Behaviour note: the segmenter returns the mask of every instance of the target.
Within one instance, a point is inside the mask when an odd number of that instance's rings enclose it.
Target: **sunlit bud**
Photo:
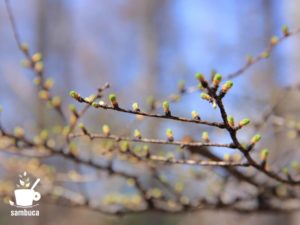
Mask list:
[[[270,53],[266,51],[265,51],[261,53],[261,57],[264,58],[268,58],[270,55]]]
[[[253,62],[253,56],[249,55],[246,57],[246,60],[247,64],[252,64]]]
[[[130,150],[130,142],[128,141],[122,141],[124,142],[120,142],[120,149],[122,152],[126,152]]]
[[[288,167],[284,167],[283,169],[282,167],[282,173],[287,174],[285,175],[289,175],[289,171]]]
[[[223,157],[224,161],[230,161],[231,159],[231,155],[229,153],[225,153]]]
[[[172,130],[168,128],[166,131],[166,134],[168,141],[172,142],[173,141],[174,141],[173,131]]]
[[[67,137],[69,135],[70,131],[70,127],[68,126],[64,126],[62,130],[62,133],[64,137]]]
[[[179,93],[184,93],[185,91],[185,82],[186,81],[182,80],[178,82],[178,87]]]
[[[38,52],[39,53],[35,53],[32,57],[32,61],[36,63],[37,62],[42,60],[42,54]]]
[[[212,101],[212,97],[206,93],[204,92],[202,92],[200,96],[201,98],[208,101]]]
[[[25,133],[24,129],[20,127],[15,127],[14,129],[14,133],[17,138],[23,138]]]
[[[56,144],[55,140],[51,139],[48,139],[46,142],[47,146],[51,148],[54,148]]]
[[[36,77],[33,79],[33,83],[37,86],[41,84],[41,78],[40,77]]]
[[[42,90],[38,92],[40,93],[38,94],[40,99],[44,100],[48,100],[49,98],[49,92],[46,90]]]
[[[44,84],[44,87],[47,89],[51,89],[54,85],[54,80],[50,78],[46,80]]]
[[[140,110],[139,106],[137,102],[134,102],[132,105],[132,107],[133,111],[137,112],[141,111]]]
[[[238,162],[240,162],[242,158],[241,155],[242,154],[236,153],[234,154],[233,155],[233,161]]]
[[[101,100],[97,103],[101,106],[106,106],[106,103],[102,100]]]
[[[103,134],[107,135],[108,137],[110,134],[110,127],[109,126],[105,124],[105,125],[102,126],[102,130]]]
[[[70,125],[73,125],[71,126],[75,125],[75,124],[77,121],[77,116],[76,116],[73,114],[71,114],[69,118]]]
[[[150,189],[147,193],[147,197],[148,196],[152,198],[157,199],[162,198],[160,197],[164,194],[163,193],[159,188],[154,188]]]
[[[85,101],[89,103],[91,103],[95,100],[96,96],[95,95],[91,95],[89,96],[84,98]]]
[[[91,106],[92,106],[96,108],[98,105],[96,102],[92,102]]]
[[[141,132],[137,129],[135,129],[134,132],[134,137],[137,139],[141,139],[142,137]]]
[[[198,120],[200,120],[200,117],[197,111],[193,110],[191,113],[193,119]]]
[[[71,112],[75,114],[77,113],[77,112],[76,108],[74,104],[69,104],[68,107]]]
[[[223,83],[222,90],[222,92],[225,93],[227,93],[229,89],[230,91],[231,87],[232,89],[233,83],[230,79],[229,81],[226,81],[224,85]]]
[[[43,62],[37,62],[34,66],[34,70],[39,73],[42,73],[44,69],[44,65]]]
[[[217,108],[217,104],[216,101],[215,102],[213,99],[212,106],[215,110]]]
[[[184,184],[181,182],[176,182],[174,189],[177,193],[181,193],[182,192],[184,188]]]
[[[213,85],[215,88],[219,86],[220,82],[222,81],[222,77],[220,73],[219,75],[218,73],[214,75],[213,81]]]
[[[262,161],[266,161],[269,155],[269,150],[267,149],[262,149],[260,153],[260,158]]]
[[[149,150],[150,152],[149,147],[148,145],[143,145],[142,153],[142,157],[143,155],[144,157],[148,155],[149,155]]]
[[[116,95],[114,94],[110,94],[109,96],[109,100],[110,100],[112,105],[114,108],[118,108],[118,104]]]
[[[57,107],[61,106],[61,102],[62,102],[61,98],[58,96],[54,96],[51,101],[51,103],[53,107]]]
[[[69,94],[71,97],[77,100],[79,100],[81,98],[79,94],[75,91],[70,91]]]
[[[196,78],[201,84],[203,88],[206,88],[207,86],[207,82],[203,74],[199,73],[196,73],[195,78],[196,76]]]
[[[282,33],[283,31],[284,36],[288,36],[289,34],[289,30],[288,26],[284,25],[282,28]]]
[[[228,116],[227,119],[228,123],[230,127],[234,127],[235,125],[234,121],[234,117],[232,116]]]
[[[21,50],[26,53],[28,52],[29,48],[28,44],[26,43],[22,43],[20,46]]]
[[[196,73],[195,76],[195,77],[198,81],[202,83],[204,80],[205,82],[205,78],[204,75],[200,73]]]
[[[24,68],[29,68],[31,66],[31,62],[29,60],[25,59],[21,61],[21,66],[26,67]]]
[[[203,133],[202,131],[202,140],[205,142],[209,142],[210,141],[209,138],[208,132],[204,131]]]
[[[250,123],[250,119],[246,118],[245,118],[239,122],[239,126],[242,127],[243,127],[249,124]]]
[[[279,39],[278,38],[277,36],[272,36],[270,40],[270,44],[272,45],[276,45],[277,44]]]
[[[84,124],[82,123],[81,123],[78,125],[80,129],[81,129],[84,134],[88,134],[88,132]]]
[[[72,143],[69,143],[68,148],[69,146],[69,150],[72,155],[76,156],[79,154],[76,144],[74,142],[70,142]]]
[[[261,135],[257,134],[253,136],[251,140],[251,144],[255,144],[258,143],[261,139]]]
[[[41,136],[34,136],[33,138],[33,142],[37,145],[41,145],[43,141],[42,140],[40,137]]]
[[[291,162],[291,168],[296,171],[299,172],[300,170],[300,165],[298,161],[294,160]]]
[[[166,114],[164,115],[171,115],[169,103],[168,101],[164,101],[162,105],[164,113]]]
[[[41,131],[39,135],[39,137],[43,140],[44,140],[48,139],[49,133],[48,131],[44,129],[44,130]]]

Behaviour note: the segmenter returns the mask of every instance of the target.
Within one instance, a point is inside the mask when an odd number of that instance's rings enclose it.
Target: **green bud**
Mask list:
[[[282,33],[283,31],[284,36],[288,36],[290,32],[289,33],[289,29],[288,26],[284,25],[282,28]]]
[[[173,131],[169,128],[166,130],[166,135],[168,139],[168,141],[172,142],[173,141],[174,141]]]
[[[132,107],[133,111],[137,111],[136,112],[140,111],[140,110],[139,106],[137,102],[136,102],[132,104]]]
[[[40,90],[38,94],[39,98],[43,100],[48,100],[49,98],[49,92],[46,90]]]
[[[218,87],[222,79],[222,76],[221,75],[217,73],[217,74],[214,75],[213,81],[213,85],[214,87]]]
[[[120,142],[120,149],[122,152],[126,152],[130,150],[130,145],[129,141],[124,141]]]
[[[232,88],[233,84],[233,82],[229,80],[230,81],[226,81],[224,85],[222,87],[222,91],[223,93],[227,93],[229,89],[230,90]]]
[[[206,81],[205,80],[205,79],[204,75],[200,73],[196,73],[195,76],[196,79],[200,82]]]
[[[102,130],[103,134],[108,135],[106,136],[110,135],[110,127],[108,125],[104,124],[102,127]]]
[[[229,153],[225,153],[223,157],[224,161],[230,161],[231,159],[231,155]]]
[[[51,100],[51,105],[54,107],[60,107],[61,105],[62,100],[61,99],[59,96],[54,96]]]
[[[289,174],[289,170],[288,167],[284,167],[283,169],[282,167],[282,172],[287,175]]]
[[[44,69],[44,65],[43,62],[37,62],[36,64],[35,62],[34,69],[35,71],[39,73],[42,73]]]
[[[197,111],[193,110],[191,113],[193,119],[198,120],[200,120],[200,117]]]
[[[209,136],[208,132],[204,131],[203,133],[202,131],[202,140],[205,142],[209,142],[210,140],[209,141]]]
[[[230,127],[234,127],[235,126],[234,121],[234,117],[232,116],[228,116],[227,119],[228,123]]]
[[[80,129],[84,129],[85,127],[86,126],[82,123],[81,123],[78,125]]]
[[[109,99],[111,102],[113,107],[115,108],[119,107],[118,106],[117,98],[115,94],[111,94],[109,95]]]
[[[26,43],[22,43],[20,46],[21,50],[26,53],[28,52],[29,48],[28,44]]]
[[[17,138],[23,138],[25,133],[24,129],[20,127],[15,127],[14,129],[14,133]]]
[[[300,169],[300,165],[298,161],[294,160],[291,162],[291,168],[297,171],[299,171]]]
[[[251,140],[251,143],[254,144],[258,143],[261,139],[261,135],[257,134],[253,136]]]
[[[246,57],[246,61],[248,65],[249,63],[249,65],[253,63],[253,56],[249,55],[247,56]]]
[[[42,54],[38,52],[36,53],[32,56],[32,61],[36,63],[37,62],[42,60]]]
[[[43,140],[44,140],[48,139],[49,133],[48,131],[44,129],[44,130],[41,131],[39,135],[39,137]]]
[[[262,161],[266,161],[268,156],[269,156],[269,150],[265,148],[266,149],[262,149],[260,153],[260,158]]]
[[[142,137],[141,132],[137,129],[135,129],[134,132],[134,137],[138,139],[141,139]]]
[[[96,98],[96,96],[95,95],[91,95],[89,96],[84,98],[85,101],[89,103],[92,103]]]
[[[164,112],[166,115],[170,115],[170,109],[169,102],[167,101],[163,101],[162,105]]]
[[[239,126],[242,127],[248,125],[250,123],[250,119],[249,118],[245,118],[239,122]]]
[[[205,100],[210,101],[212,101],[212,97],[206,93],[204,92],[202,93],[201,93],[200,97]]]
[[[68,107],[71,112],[76,112],[77,111],[75,105],[73,104],[69,104]]]
[[[277,36],[272,36],[270,40],[270,44],[272,45],[276,45],[277,44],[279,40]]]
[[[72,98],[76,99],[80,98],[80,95],[75,91],[70,91],[69,94]]]
[[[269,58],[270,54],[268,51],[265,51],[261,53],[261,57],[264,58]]]
[[[46,89],[50,89],[53,88],[54,84],[54,80],[50,78],[49,78],[45,81],[44,86]]]

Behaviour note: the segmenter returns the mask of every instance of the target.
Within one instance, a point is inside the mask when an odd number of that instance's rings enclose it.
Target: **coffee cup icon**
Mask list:
[[[19,206],[31,206],[33,205],[33,201],[37,201],[40,200],[41,196],[40,193],[35,191],[31,189],[18,189],[14,191],[16,203]]]
[[[14,191],[16,203],[16,206],[26,207],[30,206],[29,207],[33,205],[33,201],[37,201],[40,200],[41,196],[40,193],[35,191],[34,189],[39,182],[41,180],[39,179],[38,178],[30,189],[17,189]],[[13,201],[9,203],[12,205],[14,205]]]

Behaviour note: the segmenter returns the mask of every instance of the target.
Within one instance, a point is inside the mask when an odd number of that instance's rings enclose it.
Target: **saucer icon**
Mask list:
[[[35,202],[40,200],[41,196],[42,195],[38,192],[34,190],[34,189],[40,181],[39,177],[34,183],[31,188],[29,188],[30,186],[29,177],[28,179],[27,177],[25,182],[23,178],[28,174],[25,172],[24,171],[23,175],[24,176],[20,175],[21,179],[20,178],[20,185],[17,184],[17,187],[20,187],[14,191],[15,199],[15,204],[13,201],[9,201],[10,205],[17,207],[23,208],[27,208],[35,206],[33,204],[34,200]]]

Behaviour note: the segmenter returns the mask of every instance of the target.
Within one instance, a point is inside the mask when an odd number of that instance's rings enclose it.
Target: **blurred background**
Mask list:
[[[268,44],[272,35],[280,35],[282,25],[288,25],[291,29],[300,27],[300,1],[264,0],[245,1],[241,0],[113,0],[107,1],[85,0],[30,0],[24,1],[10,0],[22,40],[29,43],[30,49],[42,52],[45,61],[46,75],[55,79],[54,90],[62,96],[65,108],[69,102],[75,103],[68,95],[70,90],[75,90],[85,96],[92,94],[99,87],[108,81],[111,85],[111,91],[117,94],[120,103],[129,108],[134,101],[139,102],[142,109],[147,107],[147,98],[164,99],[177,91],[178,80],[185,80],[187,86],[196,85],[194,74],[200,72],[209,75],[213,69],[225,75],[237,70],[245,63],[246,55],[259,55]],[[298,84],[300,80],[300,36],[294,36],[277,47],[270,58],[252,67],[234,81],[234,88],[225,101],[230,114],[234,115],[237,121],[247,117],[259,122],[263,112],[270,108],[287,86]],[[32,83],[33,73],[19,66],[23,56],[16,46],[3,0],[0,4],[0,103],[4,109],[1,118],[6,128],[11,129],[18,125],[33,130],[52,127],[62,122],[56,113],[45,109],[39,101]],[[154,213],[126,216],[120,218],[83,210],[41,205],[39,218],[27,218],[21,222],[27,224],[119,224],[212,224],[222,221],[222,224],[297,224],[298,214],[267,214],[243,215],[226,212],[198,212],[175,215]],[[92,109],[83,120],[91,130],[99,131],[103,123],[108,123],[116,134],[131,133],[134,128],[139,128],[145,137],[162,138],[168,126],[174,130],[175,139],[180,139],[187,135],[199,140],[204,127],[173,122],[149,119],[138,121],[132,116],[113,112],[101,112]],[[296,150],[300,140],[294,130],[278,132],[269,124],[261,132],[265,137],[262,145],[272,149],[274,160],[281,158],[279,165],[284,166],[291,158],[300,157]],[[192,110],[197,110],[203,119],[212,121],[219,120],[218,114],[205,102],[199,100],[199,92],[184,96],[178,103],[170,105],[175,114],[189,117]],[[275,110],[276,115],[293,120],[299,119],[299,92],[295,91],[290,93]],[[0,202],[0,224],[14,224],[22,219],[10,218],[9,207]],[[87,185],[88,192],[100,191],[105,192],[113,184],[102,181]],[[212,139],[219,143],[229,140],[222,131],[208,129]],[[253,133],[252,128],[241,133],[240,139],[248,141]],[[54,162],[59,170],[68,171],[70,164],[62,164],[59,160]],[[225,154],[223,149],[212,149],[219,155]],[[81,168],[83,173],[90,173],[85,168]],[[0,158],[9,157],[1,152]],[[185,172],[179,168],[179,174]],[[1,177],[7,176],[1,171]]]

